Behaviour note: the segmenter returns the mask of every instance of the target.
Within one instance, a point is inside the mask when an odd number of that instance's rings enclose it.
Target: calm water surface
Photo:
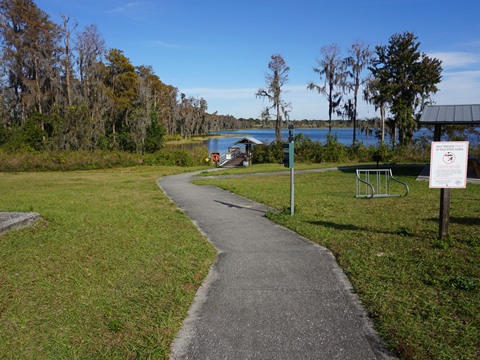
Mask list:
[[[208,140],[207,145],[209,153],[216,152],[225,153],[228,149],[228,147],[234,145],[235,142],[246,136],[254,137],[256,139],[266,144],[268,144],[275,140],[275,133],[274,129],[248,129],[244,130],[237,130],[217,132],[212,134],[220,134],[229,135],[229,137],[212,139]],[[328,128],[310,128],[306,129],[294,129],[294,135],[301,133],[314,141],[326,142],[328,134]],[[332,128],[332,135],[337,137],[338,141],[342,144],[351,146],[352,142],[353,128]],[[376,138],[374,134],[368,136],[364,133],[357,132],[357,140],[363,142],[363,144],[367,146],[379,144],[379,139]],[[416,137],[419,137],[423,135],[432,135],[429,130],[422,129],[416,133]],[[282,129],[282,139],[287,140],[288,136],[288,129]],[[386,135],[385,142],[388,143],[391,141],[390,137]]]
[[[254,137],[264,143],[268,144],[275,140],[275,133],[274,129],[247,129],[243,130],[238,130],[215,132],[213,134],[227,135],[230,137],[210,139],[206,143],[209,153],[216,152],[225,153],[228,149],[228,147],[233,146],[235,142],[246,136]],[[314,141],[318,141],[323,144],[327,142],[328,128],[311,128],[303,129],[299,128],[294,130],[295,135],[301,133]],[[337,137],[338,141],[344,145],[352,145],[353,128],[332,128],[332,135]],[[357,140],[362,142],[365,146],[378,145],[380,141],[374,134],[368,135],[363,132],[357,131]],[[415,131],[414,139],[418,139],[422,137],[427,137],[430,141],[433,140],[433,132],[426,128]],[[475,134],[471,134],[467,136],[471,144],[480,144],[480,136]],[[282,137],[283,141],[287,141],[288,137],[288,129],[282,129]],[[391,137],[385,134],[385,144],[391,144]],[[480,133],[480,128],[476,128],[477,133]]]

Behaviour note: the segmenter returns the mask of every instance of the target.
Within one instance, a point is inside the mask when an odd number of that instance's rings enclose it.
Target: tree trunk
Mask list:
[[[384,143],[385,127],[385,107],[383,106],[380,107],[381,123],[381,144],[383,147]]]
[[[277,142],[281,142],[282,141],[281,132],[282,125],[282,121],[280,113],[280,104],[277,104],[277,110],[276,123],[275,130],[276,140]]]

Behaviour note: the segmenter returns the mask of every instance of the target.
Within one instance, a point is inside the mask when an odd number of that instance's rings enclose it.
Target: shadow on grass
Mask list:
[[[351,224],[340,224],[332,222],[326,221],[308,221],[309,224],[342,231],[360,231],[374,234],[395,235],[399,235],[405,237],[416,237],[423,238],[426,236],[413,232],[406,228],[399,228],[395,230],[390,231],[386,230],[382,230],[365,227],[361,227]]]
[[[362,228],[354,225],[348,224],[339,224],[331,222],[325,221],[309,221],[307,222],[313,225],[322,226],[328,228],[332,228],[337,230],[358,231],[358,230],[363,231],[371,231],[370,229]]]
[[[425,166],[425,164],[379,164],[378,169],[392,169],[393,176],[410,176],[417,177]],[[360,165],[356,166],[346,166],[338,168],[340,172],[355,174],[356,169],[377,169],[377,165]]]
[[[480,226],[480,218],[468,217],[460,218],[462,217],[450,217],[450,223],[454,223],[456,224],[463,225]],[[438,222],[439,220],[438,216],[433,218],[429,218],[425,219],[427,221]]]

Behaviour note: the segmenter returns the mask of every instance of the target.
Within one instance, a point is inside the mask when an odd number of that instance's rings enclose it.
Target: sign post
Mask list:
[[[294,125],[290,123],[288,126],[289,133],[288,142],[288,155],[289,157],[288,162],[288,166],[290,169],[290,215],[293,216],[294,214]]]
[[[439,225],[439,240],[448,236],[449,217],[450,207],[450,188],[465,188],[467,180],[468,154],[468,149],[469,145],[468,141],[464,142],[446,142],[432,141],[430,167],[429,188],[441,188]]]

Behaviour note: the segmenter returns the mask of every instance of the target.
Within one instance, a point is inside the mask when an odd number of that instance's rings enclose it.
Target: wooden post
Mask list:
[[[439,239],[443,239],[448,236],[448,232],[450,213],[450,197],[451,189],[447,188],[442,188],[440,198],[440,206],[439,229]]]
[[[440,203],[439,226],[439,239],[443,239],[448,236],[448,232],[450,216],[450,203],[451,189],[447,188],[442,188],[440,194]],[[441,141],[441,124],[435,124],[434,137],[434,141]]]

